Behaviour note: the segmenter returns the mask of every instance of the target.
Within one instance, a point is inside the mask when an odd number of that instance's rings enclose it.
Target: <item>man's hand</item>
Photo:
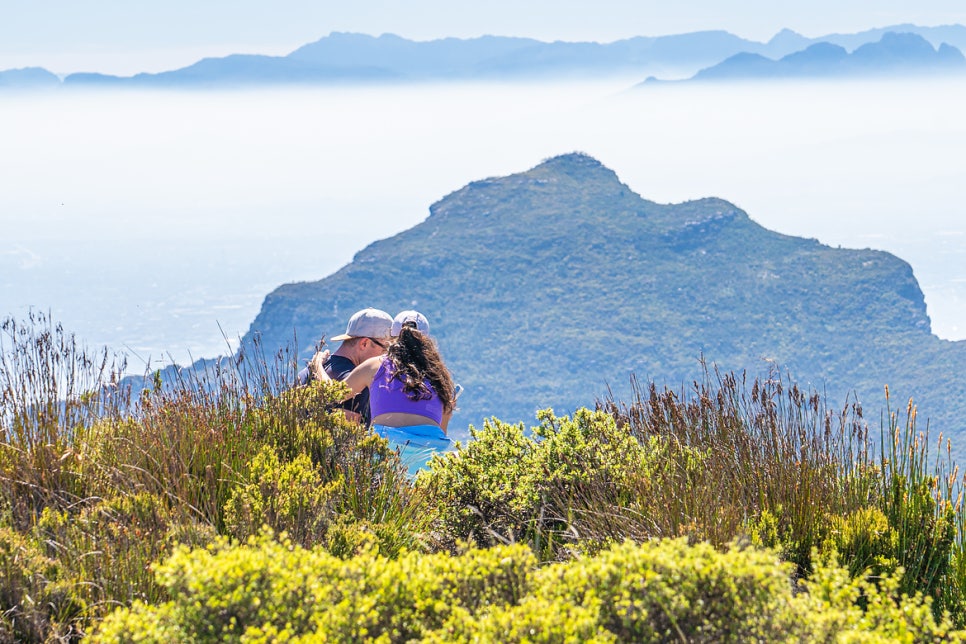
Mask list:
[[[326,372],[323,365],[328,359],[330,355],[330,351],[326,349],[316,353],[310,361],[308,365],[312,380],[317,381],[327,381],[332,380]]]

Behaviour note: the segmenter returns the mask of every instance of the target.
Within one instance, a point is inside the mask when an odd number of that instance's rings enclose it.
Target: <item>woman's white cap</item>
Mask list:
[[[399,335],[402,328],[406,323],[414,323],[418,331],[425,334],[429,334],[429,323],[426,317],[417,311],[411,310],[407,310],[396,315],[392,323],[391,330],[391,334],[394,338]]]

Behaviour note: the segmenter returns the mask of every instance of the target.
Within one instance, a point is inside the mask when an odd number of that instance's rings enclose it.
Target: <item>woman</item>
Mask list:
[[[354,395],[368,387],[370,392],[369,402],[374,430],[400,449],[400,455],[410,467],[410,474],[420,469],[435,451],[447,449],[452,443],[445,433],[456,402],[456,392],[451,375],[444,364],[434,341],[429,335],[429,324],[425,316],[416,311],[403,311],[394,318],[391,333],[393,339],[385,355],[371,358],[358,365],[345,380]]]

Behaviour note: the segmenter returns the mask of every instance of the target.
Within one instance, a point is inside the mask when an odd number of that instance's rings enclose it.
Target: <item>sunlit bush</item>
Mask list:
[[[691,641],[773,641],[793,638],[800,625],[790,607],[792,597],[789,565],[779,563],[770,551],[733,548],[721,553],[707,544],[688,546],[685,540],[648,541],[640,545],[625,543],[604,551],[595,557],[553,566],[539,572],[538,592],[543,596],[598,609],[600,623],[622,641],[665,641],[679,639]]]
[[[950,620],[934,618],[930,600],[901,594],[895,577],[886,575],[876,584],[852,577],[833,560],[820,560],[812,581],[793,583],[791,564],[781,562],[772,551],[734,547],[722,552],[708,545],[689,546],[684,539],[619,544],[592,556],[542,567],[526,547],[519,545],[467,550],[457,555],[407,553],[393,560],[370,551],[344,561],[320,549],[307,550],[266,534],[235,547],[223,542],[204,550],[179,550],[157,571],[172,599],[156,606],[138,602],[107,617],[93,634],[91,642],[162,641],[173,636],[197,642],[239,641],[534,642],[582,641],[697,642],[748,641],[962,641],[963,633],[953,631]],[[865,598],[866,608],[858,607],[859,597]]]
[[[481,431],[471,427],[472,440],[446,456],[431,461],[430,470],[417,479],[418,486],[431,491],[440,517],[439,528],[447,544],[470,538],[480,545],[521,540],[530,544],[546,558],[554,558],[581,536],[574,529],[573,502],[592,496],[598,508],[623,506],[634,502],[632,490],[635,481],[647,479],[653,466],[655,444],[641,442],[618,427],[609,414],[580,409],[571,417],[558,417],[548,411],[538,413],[540,424],[528,435],[522,425],[511,425],[495,420],[487,421]]]
[[[278,532],[286,532],[297,542],[304,545],[320,541],[333,514],[333,494],[341,481],[324,481],[306,453],[288,462],[282,463],[274,450],[266,446],[252,460],[248,470],[248,480],[237,487],[227,502],[226,522],[229,533],[242,540],[259,532],[262,526],[267,526]]]
[[[869,578],[863,575],[851,577],[848,570],[839,566],[836,554],[820,557],[810,580],[799,585],[804,590],[794,598],[800,614],[806,616],[810,641],[877,642],[901,642],[910,644],[924,642],[966,642],[966,631],[955,630],[954,622],[947,612],[936,617],[932,599],[919,593],[910,596],[902,593],[900,586],[903,572],[901,568],[895,573]]]
[[[489,606],[517,603],[527,591],[527,576],[536,562],[528,550],[520,546],[468,552],[460,558],[410,553],[393,560],[368,551],[344,561],[321,549],[306,550],[266,533],[234,548],[225,541],[205,550],[178,550],[158,571],[158,579],[168,590],[172,600],[157,607],[139,603],[115,613],[102,624],[92,641],[124,641],[148,636],[152,632],[184,632],[192,641],[233,641],[264,638],[284,638],[313,633],[320,641],[351,641],[387,635],[394,641],[407,641],[442,625],[454,615],[465,617]]]
[[[898,534],[889,524],[887,517],[878,508],[871,507],[860,509],[846,516],[836,516],[831,518],[830,535],[826,550],[836,552],[843,563],[847,564],[851,576],[856,577],[867,573],[877,577],[887,573],[894,573],[898,566],[897,554],[898,546]]]

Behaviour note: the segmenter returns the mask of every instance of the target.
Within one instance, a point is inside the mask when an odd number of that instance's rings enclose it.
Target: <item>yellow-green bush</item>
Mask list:
[[[956,535],[956,512],[954,504],[937,493],[938,481],[921,470],[907,475],[893,471],[883,473],[885,490],[881,504],[890,526],[896,531],[896,544],[895,557],[906,573],[900,582],[903,592],[912,593],[918,591],[928,595],[942,597],[943,587],[950,579],[951,555]]]
[[[783,504],[777,503],[770,508],[762,509],[759,515],[746,522],[743,532],[754,545],[773,549],[780,553],[783,560],[794,562],[800,575],[807,576],[812,568],[812,556],[818,547],[861,548],[862,536],[852,531],[861,531],[861,526],[856,525],[857,516],[850,520],[835,514],[824,514],[821,508],[816,508],[809,514],[802,513],[799,508],[787,509]],[[865,569],[865,565],[857,566],[857,573]],[[828,537],[834,533],[838,539]],[[871,518],[880,518],[874,513]]]
[[[792,596],[790,577],[792,566],[778,562],[772,552],[748,548],[719,552],[706,543],[688,547],[685,539],[636,543],[626,543],[615,546],[594,557],[552,566],[540,572],[535,583],[543,596],[582,606],[598,607],[600,623],[622,641],[668,641],[684,636],[691,641],[775,641],[796,634],[799,624],[790,608]]]
[[[954,630],[953,620],[947,613],[938,618],[934,614],[932,598],[917,593],[911,597],[901,592],[902,568],[898,569],[895,574],[885,574],[873,580],[862,575],[852,578],[847,569],[839,566],[835,552],[819,558],[815,569],[808,582],[801,582],[800,587],[805,591],[795,596],[795,601],[799,614],[807,618],[809,641],[874,642],[894,642],[908,644],[927,642],[966,642],[966,631]]]
[[[958,627],[966,627],[966,544],[962,544],[962,540],[958,540],[954,547],[951,557],[949,580],[946,585],[944,599],[944,606],[952,615]]]
[[[117,610],[96,626],[88,641],[93,642],[108,642],[121,643],[136,642],[161,644],[165,643],[201,641],[219,641],[219,638],[202,639],[198,634],[185,631],[180,621],[181,615],[177,607],[171,602],[156,606],[137,600],[129,607]]]
[[[326,542],[343,556],[350,554],[359,543],[374,540],[383,554],[396,553],[404,549],[420,547],[432,516],[426,509],[422,495],[414,494],[405,470],[387,441],[361,425],[347,421],[340,411],[329,413],[328,407],[347,391],[343,382],[323,382],[295,388],[267,398],[264,405],[251,411],[249,420],[256,428],[265,445],[237,477],[240,486],[225,505],[230,534],[242,537],[255,533],[263,524],[288,535],[305,546]],[[334,535],[327,532],[333,522],[338,525]]]
[[[885,573],[894,573],[897,567],[898,534],[889,524],[887,517],[878,508],[870,507],[857,510],[844,517],[838,516],[831,517],[828,543],[825,549],[837,552],[842,562],[846,564],[852,578],[867,573],[877,577]]]
[[[406,641],[440,626],[454,615],[467,616],[488,606],[515,603],[527,592],[526,577],[536,563],[528,549],[520,546],[468,552],[460,558],[410,553],[393,560],[367,551],[349,560],[340,560],[321,549],[305,550],[284,538],[277,540],[267,533],[234,548],[223,541],[205,550],[178,550],[158,571],[158,580],[168,589],[172,600],[156,608],[139,602],[106,618],[91,641],[164,641],[151,633],[184,632],[191,641],[259,641],[263,638],[283,639],[314,633],[323,641],[351,641],[385,634],[394,641]]]
[[[530,543],[544,558],[554,558],[574,541],[574,523],[580,518],[573,513],[574,502],[593,505],[602,511],[635,503],[634,482],[649,477],[653,464],[654,443],[642,443],[619,427],[610,414],[580,409],[572,417],[557,417],[550,411],[539,412],[540,423],[528,437],[522,425],[510,425],[494,419],[486,422],[482,431],[471,427],[472,440],[452,453],[432,459],[429,471],[417,478],[417,485],[430,491],[439,516],[439,532],[449,544],[468,538],[480,545],[513,541]]]
[[[483,429],[470,428],[472,439],[443,458],[435,457],[430,461],[430,470],[417,477],[417,484],[431,491],[434,502],[440,510],[439,518],[441,536],[451,544],[460,539],[472,539],[479,544],[492,543],[494,534],[515,537],[524,531],[539,500],[535,487],[536,459],[534,455],[537,444],[525,434],[523,424],[510,424],[493,419],[485,421]]]
[[[92,641],[168,641],[164,636],[179,632],[187,634],[183,641],[237,641],[250,628],[274,627],[303,633],[314,631],[312,619],[317,604],[326,598],[325,589],[318,581],[321,569],[338,559],[297,548],[285,540],[277,541],[268,536],[258,539],[252,538],[246,545],[231,547],[222,539],[203,549],[178,548],[157,571],[158,581],[169,591],[171,600],[156,607],[140,603],[114,613],[97,629]]]
[[[405,553],[393,560],[368,550],[349,560],[341,560],[318,548],[308,550],[265,533],[240,546],[221,541],[203,550],[178,549],[158,570],[158,579],[168,590],[171,600],[154,606],[138,602],[107,617],[92,636],[91,642],[168,641],[172,637],[199,642],[327,641],[530,642],[694,641],[699,642],[790,641],[963,641],[947,619],[935,620],[929,599],[901,595],[897,577],[885,575],[878,584],[853,579],[833,560],[820,562],[812,581],[792,584],[792,564],[782,563],[772,551],[734,547],[723,553],[706,544],[689,547],[684,539],[620,544],[588,557],[542,567],[526,546],[517,545],[468,550],[457,555]]]
[[[259,532],[262,526],[267,526],[277,532],[286,532],[297,542],[305,546],[317,542],[324,536],[327,525],[333,514],[333,494],[340,481],[324,481],[306,454],[297,455],[291,462],[282,463],[272,448],[265,445],[249,464],[248,480],[237,487],[228,501],[225,509],[226,527],[233,536],[242,540]]]

